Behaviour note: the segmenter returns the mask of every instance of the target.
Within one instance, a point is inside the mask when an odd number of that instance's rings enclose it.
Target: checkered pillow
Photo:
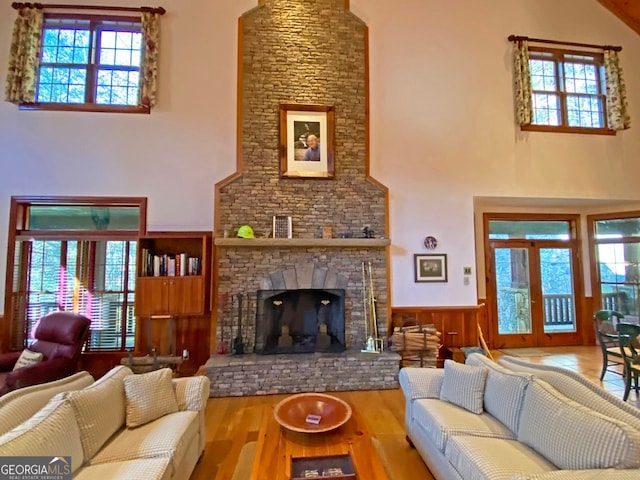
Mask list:
[[[444,377],[440,393],[440,399],[457,405],[475,414],[481,414],[483,411],[483,402],[485,386],[488,370],[483,367],[479,367],[457,363],[451,360],[446,360],[444,367]]]
[[[141,426],[165,415],[179,411],[174,389],[172,383],[172,371],[168,367],[152,372],[128,376],[123,379],[126,398],[126,427],[131,428]]]

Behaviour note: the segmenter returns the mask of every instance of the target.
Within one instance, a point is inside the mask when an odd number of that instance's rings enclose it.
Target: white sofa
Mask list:
[[[640,478],[640,411],[628,405],[621,409],[616,398],[603,391],[563,374],[562,369],[554,372],[559,378],[555,383],[564,384],[564,394],[531,371],[514,371],[527,366],[510,364],[514,370],[507,369],[479,354],[471,354],[465,366],[447,360],[444,369],[403,368],[400,372],[400,384],[406,400],[406,427],[408,436],[435,477],[440,480],[518,480],[569,479],[628,480]]]
[[[32,456],[71,457],[71,469],[74,479],[83,480],[109,479],[114,480],[187,480],[204,450],[205,438],[204,412],[209,394],[210,383],[208,377],[200,376],[170,379],[170,370],[135,376],[128,367],[118,366],[90,385],[80,390],[56,394],[41,410],[26,421],[0,436],[0,456]],[[149,421],[154,415],[162,412],[168,404],[175,405],[174,410]],[[156,388],[158,375],[162,376],[165,388]],[[133,428],[127,427],[134,419],[142,424]],[[149,401],[157,392],[163,392],[163,396],[157,396],[157,401]],[[148,408],[148,412],[141,412],[137,407]],[[147,385],[147,391],[139,390]],[[167,400],[167,388],[171,398]]]

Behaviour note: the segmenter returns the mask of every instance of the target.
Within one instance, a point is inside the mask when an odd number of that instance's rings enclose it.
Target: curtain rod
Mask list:
[[[157,13],[163,16],[167,11],[162,7],[155,8],[151,7],[127,7],[105,6],[74,5],[62,4],[52,4],[30,3],[13,2],[11,6],[14,9],[18,10],[24,8],[53,9],[91,10],[114,11],[139,12]]]
[[[523,36],[510,35],[508,38],[509,41],[521,41],[526,40],[531,42],[540,43],[561,45],[590,48],[605,50],[611,50],[619,52],[623,50],[621,46],[596,45],[583,43],[568,42],[549,40],[534,38]]]

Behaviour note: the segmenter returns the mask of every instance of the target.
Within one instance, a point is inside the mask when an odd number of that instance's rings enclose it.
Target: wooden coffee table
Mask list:
[[[308,434],[291,431],[284,428],[275,420],[273,412],[274,407],[267,407],[264,413],[259,433],[255,459],[253,465],[251,476],[251,480],[291,480],[291,458],[350,454],[358,480],[388,480],[387,476],[363,420],[359,416],[357,408],[352,405],[352,416],[345,424],[338,428],[329,432]]]

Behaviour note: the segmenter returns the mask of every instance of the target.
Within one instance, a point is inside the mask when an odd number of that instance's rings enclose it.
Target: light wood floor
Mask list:
[[[285,395],[274,396],[219,398],[209,400],[206,412],[207,440],[204,454],[190,480],[230,480],[241,450],[245,443],[257,440],[261,419],[266,407],[278,403]],[[370,434],[379,439],[388,463],[391,480],[432,480],[433,478],[416,451],[406,444],[404,426],[404,399],[400,389],[379,391],[338,392],[334,394],[357,408],[367,423]],[[518,357],[524,360],[539,363],[561,366],[580,372],[606,390],[621,398],[624,390],[622,376],[608,373],[600,383],[601,355],[599,347],[550,347],[536,350],[535,355]],[[640,400],[632,390],[628,402],[640,408]],[[492,352],[497,360],[502,352]]]

